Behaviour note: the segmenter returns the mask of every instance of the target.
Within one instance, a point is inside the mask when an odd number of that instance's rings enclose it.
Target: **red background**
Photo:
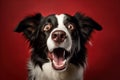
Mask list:
[[[72,15],[77,11],[78,11],[82,12],[96,20],[96,21],[102,25],[103,29],[103,31],[99,32],[96,31],[93,35],[91,39],[92,44],[94,45],[92,47],[88,45],[88,64],[87,68],[85,72],[85,80],[120,80],[120,46],[119,48],[120,42],[119,44],[120,38],[119,34],[120,30],[120,5],[119,7],[120,0],[73,0],[75,1],[69,0],[0,0],[0,80],[27,80],[27,69],[26,65],[27,61],[28,60],[30,55],[28,47],[28,43],[27,46],[25,40],[20,34],[13,32],[13,30],[19,22],[21,20],[26,16],[29,15],[39,12],[40,12],[45,16],[52,13],[68,13]]]

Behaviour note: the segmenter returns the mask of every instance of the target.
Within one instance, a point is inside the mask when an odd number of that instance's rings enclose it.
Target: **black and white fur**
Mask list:
[[[22,32],[23,34],[27,39],[30,43],[31,51],[31,57],[28,63],[29,79],[30,80],[83,80],[83,74],[86,61],[86,49],[85,44],[89,39],[91,35],[91,33],[95,30],[102,30],[102,28],[99,24],[89,17],[86,16],[79,13],[77,13],[73,16],[66,14],[59,14],[61,15],[54,14],[44,17],[40,14],[32,15],[34,16],[29,16],[22,20],[19,24],[15,30],[15,32]]]

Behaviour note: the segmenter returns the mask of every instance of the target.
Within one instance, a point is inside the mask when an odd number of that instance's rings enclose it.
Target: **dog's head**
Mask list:
[[[14,30],[17,32],[23,32],[24,36],[30,41],[30,44],[33,49],[32,56],[32,60],[33,60],[35,64],[39,64],[41,68],[43,64],[50,61],[52,66],[55,70],[62,70],[67,68],[67,64],[68,66],[70,62],[76,65],[84,65],[85,59],[85,50],[86,52],[85,44],[89,38],[93,30],[100,30],[102,29],[101,26],[92,19],[79,13],[77,13],[73,16],[66,14],[61,14],[59,15],[53,14],[46,17],[44,17],[40,14],[35,14],[37,15],[27,17],[19,23],[18,27]]]

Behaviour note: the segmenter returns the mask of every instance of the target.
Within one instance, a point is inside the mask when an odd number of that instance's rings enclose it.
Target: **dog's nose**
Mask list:
[[[59,44],[63,42],[67,37],[65,32],[61,30],[57,30],[53,32],[52,35],[52,39],[55,43],[59,43]]]

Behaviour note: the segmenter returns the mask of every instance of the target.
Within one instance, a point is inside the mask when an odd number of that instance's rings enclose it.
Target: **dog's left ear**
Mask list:
[[[81,33],[86,40],[88,40],[90,36],[93,31],[94,30],[98,30],[98,31],[102,30],[101,24],[100,26],[96,21],[95,21],[89,17],[83,15],[78,12],[73,16],[77,19],[78,25],[79,23]]]
[[[20,33],[22,32],[25,37],[29,40],[33,39],[33,35],[35,31],[38,27],[42,18],[42,15],[40,13],[30,16],[27,17],[22,20],[15,29],[14,31]]]

